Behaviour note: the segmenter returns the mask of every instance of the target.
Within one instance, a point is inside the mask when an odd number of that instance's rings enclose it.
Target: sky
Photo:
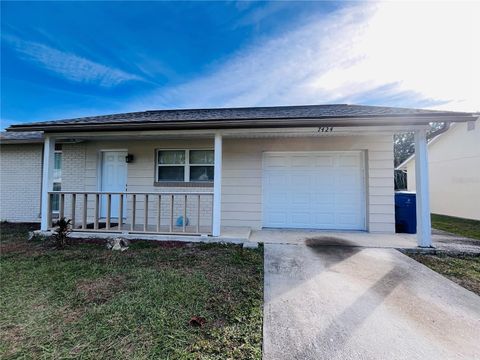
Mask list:
[[[253,2],[239,1],[215,2],[114,2],[39,1],[33,2],[1,1],[1,79],[0,116],[2,129],[17,123],[156,109],[293,105],[339,103],[409,107],[480,112],[480,2],[411,2],[358,2],[310,1]]]

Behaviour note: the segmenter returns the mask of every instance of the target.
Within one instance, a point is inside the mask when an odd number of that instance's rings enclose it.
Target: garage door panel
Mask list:
[[[344,187],[351,188],[349,189],[354,188],[355,190],[359,190],[360,186],[360,182],[358,178],[355,174],[351,174],[345,175],[347,174],[342,174],[337,177],[336,185],[340,188],[346,188]]]
[[[273,187],[279,187],[283,188],[286,186],[287,182],[287,177],[283,174],[276,172],[268,172],[267,175],[267,185]]]
[[[297,228],[308,228],[312,222],[311,216],[309,212],[305,212],[301,213],[298,213],[292,214],[290,218],[290,223],[293,225],[290,227]]]
[[[308,155],[294,155],[292,156],[291,157],[291,164],[293,168],[297,168],[302,167],[307,168],[311,168],[312,160],[312,156]]]
[[[322,224],[320,225],[326,226],[324,225],[329,225],[333,226],[335,223],[335,218],[334,214],[330,213],[324,213],[318,212],[314,214],[314,219],[315,223]]]
[[[322,207],[325,205],[331,205],[335,203],[335,192],[333,191],[325,191],[323,188],[321,192],[313,193],[311,197],[313,202],[312,206]]]
[[[336,217],[336,223],[342,225],[344,229],[356,228],[355,227],[358,222],[359,218],[356,214],[338,214]]]
[[[360,165],[360,160],[359,156],[355,155],[348,156],[344,155],[337,157],[337,161],[336,162],[339,167],[349,167],[358,168]]]
[[[287,214],[284,212],[280,212],[272,210],[268,212],[266,220],[270,223],[279,225],[280,226],[286,222],[287,222]]]
[[[280,196],[269,196],[267,199],[270,205],[269,204],[268,208],[275,209],[275,207],[283,205],[284,201],[285,201],[284,197]]]
[[[310,176],[307,172],[303,174],[292,174],[290,178],[290,184],[291,186],[299,188],[299,189],[304,188],[308,188],[310,185]]]
[[[307,207],[310,205],[311,197],[310,193],[306,192],[302,192],[304,193],[299,193],[292,197],[291,202],[293,206],[298,205],[302,206]]]
[[[313,184],[315,188],[321,191],[331,191],[334,189],[335,183],[335,176],[331,175],[328,175],[320,174],[315,176],[313,180]]]
[[[361,152],[323,152],[297,153],[283,153],[277,156],[274,152],[264,154],[263,187],[263,211],[264,227],[270,227],[336,229],[356,229],[361,230],[365,228],[365,187]],[[282,164],[278,163],[281,158]]]

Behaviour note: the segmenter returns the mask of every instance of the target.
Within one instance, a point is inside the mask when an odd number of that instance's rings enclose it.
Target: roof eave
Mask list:
[[[306,118],[262,119],[238,119],[178,121],[158,122],[149,121],[141,122],[120,122],[89,124],[43,124],[20,125],[12,125],[6,130],[18,132],[21,131],[68,132],[74,132],[79,130],[86,131],[103,131],[112,129],[121,130],[179,130],[202,129],[221,129],[244,128],[292,127],[321,126],[351,127],[360,126],[395,126],[426,125],[432,122],[464,122],[471,121],[472,118],[470,114],[455,115],[449,114],[429,114],[418,116],[383,116]],[[117,129],[120,125],[121,129]]]
[[[8,139],[2,140],[4,139],[0,140],[0,145],[22,144],[43,144],[44,140],[42,139],[18,139],[20,140],[12,139]]]

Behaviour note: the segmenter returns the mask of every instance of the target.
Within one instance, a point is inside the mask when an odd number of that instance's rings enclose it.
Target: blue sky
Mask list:
[[[48,2],[1,2],[1,112],[2,128],[15,123],[131,111],[168,108],[348,103],[437,108],[473,111],[480,110],[479,80],[478,27],[479,5],[472,3],[425,3],[421,4],[322,2]]]

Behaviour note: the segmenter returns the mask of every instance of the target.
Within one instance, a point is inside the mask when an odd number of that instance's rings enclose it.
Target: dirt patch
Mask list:
[[[20,242],[0,243],[0,253],[4,254],[25,252],[30,249],[27,243],[22,241],[23,242]]]
[[[0,333],[0,338],[4,344],[8,344],[3,355],[6,358],[13,355],[21,346],[20,344],[25,341],[25,332],[23,328],[17,325],[8,326],[3,329],[1,335]]]
[[[125,286],[126,280],[125,276],[115,275],[117,276],[107,276],[91,280],[83,280],[78,283],[76,287],[77,292],[86,302],[90,303],[101,304],[106,302],[112,298],[116,294],[122,290]]]
[[[134,244],[136,248],[158,247],[165,248],[179,248],[190,247],[193,243],[184,242],[178,241],[161,241],[151,240],[133,239],[129,240],[132,245]],[[105,246],[107,242],[107,239],[101,238],[71,238],[69,243],[73,245],[78,244],[92,244],[96,245]]]
[[[38,223],[15,223],[4,221],[2,222],[1,223],[1,231],[8,231],[12,232],[23,231],[30,231],[39,230],[40,228],[40,224]]]
[[[45,247],[43,243],[39,244],[21,240],[17,242],[10,242],[0,243],[0,254],[2,255],[15,254],[19,254],[27,256],[38,256],[46,251]]]

